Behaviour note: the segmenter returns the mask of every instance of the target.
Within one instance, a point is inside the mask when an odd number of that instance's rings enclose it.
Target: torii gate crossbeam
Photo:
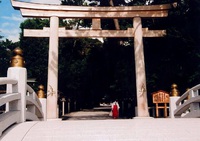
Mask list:
[[[146,6],[110,7],[100,7],[78,6],[66,6],[56,5],[38,4],[22,2],[11,0],[12,5],[15,9],[20,10],[23,17],[50,18],[50,28],[43,28],[43,30],[24,29],[24,37],[49,37],[49,52],[48,75],[48,89],[49,95],[47,98],[47,118],[53,119],[58,117],[57,108],[57,96],[58,74],[58,38],[61,37],[119,37],[134,37],[134,45],[136,77],[137,103],[138,113],[138,117],[149,117],[147,99],[146,82],[145,65],[144,61],[143,42],[143,37],[161,37],[166,34],[165,30],[148,30],[148,28],[142,28],[141,18],[146,17],[164,17],[168,16],[168,10],[173,6],[169,4],[157,5]],[[59,28],[59,18],[92,18],[92,29],[86,30],[67,30],[64,28]],[[133,18],[133,28],[129,28],[126,30],[101,30],[101,18]]]

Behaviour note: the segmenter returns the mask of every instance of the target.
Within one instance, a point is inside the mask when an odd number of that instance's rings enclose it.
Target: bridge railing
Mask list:
[[[199,94],[200,88],[200,84],[197,85],[190,89],[185,92],[176,102],[176,107],[177,107],[175,111],[174,112],[174,117],[179,118],[179,117],[188,118],[200,118],[200,92]]]
[[[28,85],[27,84],[27,88],[26,103],[26,120],[34,120],[32,121],[39,120],[44,120],[44,116],[42,108],[42,105],[37,95],[33,89]]]
[[[9,93],[1,94],[0,97],[0,106],[2,106],[6,104],[7,103],[8,103],[13,106],[12,110],[7,111],[1,114],[0,117],[0,135],[1,135],[3,131],[11,125],[15,123],[21,122],[20,121],[20,109],[18,109],[17,105],[19,105],[19,100],[20,102],[21,97],[20,93],[16,92],[11,92],[13,93]],[[8,84],[13,85],[17,85],[17,81],[18,80],[14,79],[3,77],[4,78],[0,78],[0,85],[4,85]]]
[[[0,106],[6,105],[6,111],[1,114],[0,115],[0,136],[4,130],[15,123],[18,123],[27,121],[31,120],[35,121],[40,120],[46,120],[46,99],[43,98],[41,99],[38,98],[37,95],[33,89],[28,85],[27,84],[27,72],[25,68],[19,67],[10,67],[8,70],[7,77],[1,77],[0,80],[0,85],[6,85],[6,93],[0,95]]]

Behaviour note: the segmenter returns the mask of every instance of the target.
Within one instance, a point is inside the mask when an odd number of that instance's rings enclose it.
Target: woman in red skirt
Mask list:
[[[116,101],[114,102],[113,102],[111,106],[112,110],[112,115],[114,119],[117,119],[119,116],[119,107],[120,109],[118,102]]]

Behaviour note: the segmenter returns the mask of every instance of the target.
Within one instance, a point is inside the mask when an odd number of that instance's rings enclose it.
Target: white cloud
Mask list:
[[[19,40],[19,33],[18,36],[10,35],[8,35],[7,39],[11,40],[13,42],[18,42]]]
[[[13,34],[19,33],[19,29],[9,29],[11,30],[5,29],[0,29],[3,33],[8,34],[8,33]]]
[[[0,25],[2,26],[0,27],[5,28],[10,26],[10,23],[9,22],[5,22]]]
[[[7,19],[6,18],[5,22],[3,22],[0,26],[0,35],[4,36],[3,37],[3,39],[8,39],[13,41],[14,42],[19,41],[19,34],[21,30],[19,27],[20,23],[17,19],[17,21],[13,20],[15,21],[11,20],[11,21]]]
[[[1,35],[4,36],[4,39],[8,39],[14,41],[12,42],[16,42],[19,41],[19,37],[20,29],[18,28],[9,28],[11,29],[6,28],[8,29],[2,28],[0,30],[1,31]]]
[[[3,36],[3,39],[8,39],[13,41],[14,42],[20,41],[19,40],[19,34],[21,29],[19,28],[20,24],[21,23],[25,20],[21,15],[13,14],[10,16],[4,16],[0,17],[1,18],[3,22],[0,25],[0,35]]]
[[[12,14],[12,16],[2,16],[3,19],[15,21],[20,22],[21,22],[25,19],[20,15]]]

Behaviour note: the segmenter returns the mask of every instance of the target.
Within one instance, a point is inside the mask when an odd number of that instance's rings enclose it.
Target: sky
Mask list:
[[[12,41],[12,42],[16,42],[19,41],[19,34],[21,31],[20,27],[20,23],[24,21],[26,19],[22,17],[19,10],[14,10],[14,9],[11,4],[10,0],[1,0],[0,7],[0,35],[5,37],[3,39],[3,40],[8,39]],[[57,4],[60,4],[60,0],[24,0],[22,1],[38,3]]]

